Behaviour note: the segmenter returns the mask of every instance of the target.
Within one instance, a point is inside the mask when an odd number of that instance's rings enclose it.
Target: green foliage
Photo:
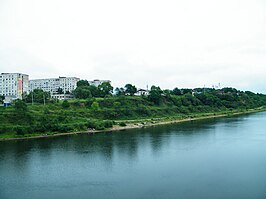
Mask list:
[[[30,126],[15,126],[14,128],[14,132],[18,135],[22,135],[34,133],[33,132],[34,129]]]
[[[64,100],[62,103],[62,107],[65,109],[70,107],[70,105],[68,101],[69,100]]]
[[[181,89],[181,93],[184,95],[185,94],[189,94],[187,93],[192,94],[192,89],[190,89],[184,88],[186,89]]]
[[[73,92],[74,96],[79,99],[87,99],[93,97],[102,97],[111,96],[113,89],[113,88],[109,82],[105,82],[100,85],[97,87],[93,85],[89,85],[88,81],[86,80],[80,80],[77,87]]]
[[[160,104],[162,97],[162,95],[163,91],[159,88],[161,87],[152,86],[148,96],[148,99],[155,104],[158,105]]]
[[[87,80],[81,80],[77,82],[77,87],[80,87],[89,86],[89,84]]]
[[[95,85],[91,85],[87,88],[90,90],[92,97],[100,97],[100,92],[98,88],[99,87],[93,86]]]
[[[173,94],[176,95],[181,95],[182,94],[181,90],[176,87],[176,88],[173,89]]]
[[[130,84],[126,84],[125,87],[125,94],[127,94],[133,96],[137,91],[137,89],[134,85]]]
[[[99,110],[100,107],[98,102],[94,101],[91,105],[92,110],[97,111],[95,110]]]
[[[223,88],[222,91],[225,93],[237,93],[238,92],[235,88],[225,87],[227,88]]]
[[[12,134],[10,133],[14,133],[14,127],[12,126],[7,126],[6,124],[2,124],[0,127],[0,134],[8,133]]]
[[[108,128],[112,128],[114,122],[109,120],[102,121],[94,120],[88,120],[87,125],[87,126],[89,129],[102,130]]]
[[[14,106],[14,110],[7,116],[9,121],[11,124],[20,125],[28,125],[33,123],[34,121],[34,119],[30,113],[28,109],[28,107],[26,103],[19,99],[15,101]]]
[[[89,86],[80,86],[76,88],[73,92],[74,96],[79,99],[84,99],[91,98],[92,96],[91,92],[89,88]]]
[[[64,94],[64,93],[63,89],[59,87],[57,91],[58,94]]]
[[[115,95],[120,96],[125,95],[125,89],[123,88],[118,88],[118,86],[115,90]]]
[[[114,102],[113,105],[113,107],[117,108],[121,106],[121,103],[119,102]]]
[[[104,82],[98,86],[99,91],[100,95],[100,97],[104,97],[109,96],[112,94],[113,90],[113,88],[109,82]]]
[[[124,127],[127,126],[125,122],[120,122],[119,125],[120,126]]]
[[[26,103],[19,99],[15,101],[14,107],[16,112],[19,113],[24,113],[28,111],[28,108]]]
[[[32,101],[35,102],[40,103],[44,103],[44,101],[48,102],[50,99],[50,93],[48,92],[46,92],[41,89],[34,89],[33,91],[28,94],[30,95],[25,96],[25,100],[27,103],[31,103]]]
[[[111,121],[107,120],[108,121],[104,121],[104,127],[107,128],[112,128],[113,127],[113,123],[115,122]]]
[[[87,99],[85,103],[86,107],[91,107],[93,102],[96,100],[94,98],[90,98],[88,99]]]
[[[1,95],[0,96],[0,104],[2,104],[5,98],[5,96]]]
[[[176,116],[182,118],[191,117],[196,114],[227,112],[243,110],[264,106],[266,105],[266,96],[261,94],[257,94],[250,92],[243,92],[230,88],[216,90],[207,88],[201,88],[193,89],[193,94],[191,89],[185,90],[186,95],[179,93],[185,89],[164,90],[163,92],[160,87],[152,86],[149,96],[137,96],[125,95],[111,96],[109,88],[109,94],[102,97],[68,100],[61,103],[50,103],[45,106],[35,104],[31,106],[20,100],[15,101],[14,106],[6,108],[0,106],[0,134],[9,134],[21,136],[31,133],[85,131],[87,128],[100,130],[102,129],[111,128],[114,123],[113,120],[131,120],[143,118],[162,118]],[[82,85],[78,87],[89,91],[93,87],[96,96],[100,96],[100,90],[94,86]],[[126,125],[126,123],[122,122],[118,125]]]

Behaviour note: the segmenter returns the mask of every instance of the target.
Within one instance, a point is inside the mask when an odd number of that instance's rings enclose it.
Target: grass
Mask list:
[[[164,117],[152,118],[147,118],[132,120],[116,120],[115,119],[114,124],[127,128],[127,125],[133,124],[138,125],[148,125],[146,126],[152,125],[176,122],[188,119],[203,119],[209,117],[230,116],[237,114],[250,113],[250,112],[265,111],[266,107],[260,107],[258,108],[257,108],[246,110],[220,111],[222,112],[214,113],[196,113],[188,115],[181,115]],[[34,133],[30,134],[18,135],[15,133],[8,133],[0,134],[0,139],[4,140],[5,139],[20,138],[24,139],[25,138],[43,137],[57,135],[64,135],[64,133],[60,132],[47,132],[43,133]],[[97,129],[96,128],[97,132],[105,131],[109,129],[112,130],[112,127],[108,127],[108,128]],[[76,132],[78,131],[73,130],[65,134],[68,134],[72,132],[75,133],[79,133],[80,131]]]
[[[217,101],[212,105],[207,105],[192,96],[182,97],[175,96],[170,99],[165,98],[161,104],[157,105],[145,98],[134,96],[112,97],[83,100],[73,99],[68,101],[69,107],[64,107],[61,100],[57,103],[47,103],[46,105],[34,103],[32,106],[29,102],[26,109],[22,111],[17,110],[13,107],[4,108],[0,106],[0,138],[6,138],[15,137],[19,138],[43,135],[49,135],[61,133],[85,131],[89,129],[96,130],[104,130],[112,128],[113,125],[126,127],[127,125],[138,124],[155,124],[180,120],[221,115],[225,115],[229,116],[238,113],[246,112],[248,108],[258,106],[262,104],[266,104],[266,97],[255,95],[254,100],[250,102],[250,105],[243,105],[241,97],[233,102],[223,103],[231,106],[217,105]],[[100,105],[96,109],[90,106],[94,100]],[[237,104],[239,108],[229,108]],[[178,105],[179,101],[185,104]],[[192,105],[195,101],[199,104]],[[221,104],[225,100],[220,100]],[[259,103],[258,99],[261,99]],[[265,102],[263,101],[265,97]]]

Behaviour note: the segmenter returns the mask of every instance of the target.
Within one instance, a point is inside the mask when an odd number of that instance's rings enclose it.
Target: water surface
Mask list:
[[[169,125],[143,129],[126,130],[121,132],[96,134],[92,136],[84,135],[78,135],[22,141],[0,142],[0,199],[7,199],[29,199],[33,198],[44,199],[62,198],[67,199],[79,198],[124,199],[190,198],[266,198],[266,111],[232,118],[224,118],[190,122],[181,124]]]

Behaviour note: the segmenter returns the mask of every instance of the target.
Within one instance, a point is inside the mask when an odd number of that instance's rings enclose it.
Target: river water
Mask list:
[[[77,135],[21,141],[0,142],[0,199],[51,199],[55,198],[70,199],[78,198],[103,199],[149,199],[206,198],[266,198],[266,112],[261,112],[230,118],[223,118],[190,122],[172,125],[167,125],[143,129],[135,129],[118,132],[97,134],[92,136],[86,135]]]

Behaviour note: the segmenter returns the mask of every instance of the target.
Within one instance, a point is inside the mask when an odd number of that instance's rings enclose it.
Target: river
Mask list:
[[[101,133],[93,135],[76,135],[19,141],[10,141],[0,142],[0,199],[51,199],[55,198],[70,199],[76,198],[105,199],[148,199],[207,198],[266,198],[266,112],[261,112],[228,118],[220,118],[140,129],[134,129],[110,133]]]

